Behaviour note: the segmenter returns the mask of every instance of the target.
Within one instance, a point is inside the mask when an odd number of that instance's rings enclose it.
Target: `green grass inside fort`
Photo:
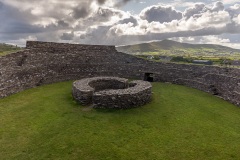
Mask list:
[[[71,93],[71,82],[64,82],[31,89],[9,97],[0,100],[0,156],[2,160],[13,159],[23,160],[30,159],[85,159],[89,160],[110,159],[182,159],[240,159],[239,145],[240,143],[240,109],[233,105],[218,98],[197,90],[182,86],[159,83],[153,83],[153,101],[149,104],[143,107],[129,110],[98,110],[84,111],[82,107],[78,105],[72,100]]]

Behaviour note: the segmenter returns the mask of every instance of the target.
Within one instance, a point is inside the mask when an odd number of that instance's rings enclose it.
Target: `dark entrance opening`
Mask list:
[[[219,93],[217,89],[214,85],[210,85],[210,87],[209,87],[213,95],[219,95]]]
[[[144,76],[144,81],[153,82],[153,73],[145,73]]]

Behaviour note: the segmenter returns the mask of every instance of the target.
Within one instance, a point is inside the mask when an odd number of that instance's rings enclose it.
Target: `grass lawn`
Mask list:
[[[171,159],[181,160],[192,159],[196,160],[217,159],[240,159],[240,108],[211,95],[200,91],[182,86],[160,83],[153,83],[153,101],[149,104],[139,108],[127,110],[93,110],[87,111],[72,100],[71,93],[71,86],[72,82],[63,82],[31,89],[0,100],[0,159],[4,160],[13,159],[21,160],[58,159],[69,160],[67,159],[86,160],[117,160],[121,159],[126,160],[130,159],[135,160],[164,160]]]

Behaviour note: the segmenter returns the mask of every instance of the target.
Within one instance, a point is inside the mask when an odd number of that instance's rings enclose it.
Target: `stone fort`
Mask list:
[[[47,42],[28,41],[25,50],[0,57],[0,98],[2,98],[27,89],[46,84],[70,80],[76,80],[88,77],[105,76],[113,76],[134,79],[143,79],[158,82],[171,82],[169,83],[184,85],[204,91],[220,97],[240,107],[240,70],[236,68],[227,68],[214,66],[194,65],[185,64],[165,63],[149,61],[116,51],[115,46],[85,45]]]

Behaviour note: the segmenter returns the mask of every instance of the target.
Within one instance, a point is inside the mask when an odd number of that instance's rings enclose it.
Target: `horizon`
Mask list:
[[[89,2],[73,0],[67,2],[50,0],[48,3],[27,0],[23,2],[19,2],[16,0],[0,0],[0,17],[4,23],[0,27],[0,43],[6,43],[21,46],[25,46],[26,40],[48,41],[64,43],[74,43],[98,45],[115,45],[115,46],[136,44],[154,41],[159,41],[167,39],[185,43],[198,44],[216,44],[236,49],[240,49],[240,3],[236,0],[222,0],[218,1],[212,0],[205,0],[201,2],[184,0],[174,0],[168,1],[164,0],[160,1],[154,0],[94,0]]]
[[[121,47],[127,46],[138,45],[151,43],[156,42],[168,41],[177,42],[183,44],[201,45],[217,45],[229,48],[234,49],[240,50],[240,49],[236,48],[234,48],[226,46],[219,44],[213,44],[209,43],[205,44],[192,43],[182,42],[177,41],[168,39],[163,39],[165,40],[156,40],[144,42],[134,44],[130,45],[126,44],[128,45],[104,45],[107,46],[115,46],[116,48]],[[60,42],[56,42],[44,41],[30,40],[26,40],[26,44],[25,42],[26,45],[28,41],[42,42],[47,43],[56,43],[71,44],[88,45],[92,45],[90,44],[86,44],[76,43]],[[19,46],[14,44],[8,43],[0,43],[1,44],[3,44],[15,46],[22,48],[25,48],[26,46],[27,45],[23,46]],[[96,43],[95,45],[97,45]]]

